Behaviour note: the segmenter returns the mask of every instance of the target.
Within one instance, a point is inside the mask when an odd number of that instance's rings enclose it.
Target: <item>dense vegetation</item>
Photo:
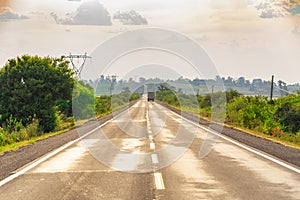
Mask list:
[[[110,113],[112,110],[117,109],[140,97],[137,93],[132,94],[128,88],[124,88],[119,94],[94,97],[94,89],[83,82],[75,79],[73,72],[68,66],[68,62],[61,58],[51,58],[47,57],[43,58],[36,56],[28,56],[26,55],[9,61],[0,71],[0,146],[2,146],[29,139],[49,132],[61,130],[72,127],[77,120],[85,120]]]
[[[128,105],[128,103],[139,99],[141,95],[137,93],[133,93],[128,89],[130,88],[124,88],[123,91],[117,94],[111,95],[105,95],[97,97],[96,98],[96,112],[97,116],[101,116],[105,114],[110,113],[119,109],[125,106],[126,105]]]
[[[12,117],[24,126],[31,124],[36,117],[39,123],[39,128],[41,132],[49,132],[55,130],[58,122],[57,114],[62,113],[69,116],[69,109],[60,109],[65,104],[69,104],[72,97],[72,91],[74,82],[72,70],[69,70],[68,63],[61,58],[57,59],[49,58],[50,57],[42,58],[36,56],[32,57],[27,55],[9,60],[7,64],[0,70],[0,111],[1,115],[0,119],[0,123],[4,128],[8,119]]]
[[[265,97],[261,96],[244,96],[233,89],[233,91],[225,92],[227,105],[226,116],[224,116],[225,122],[234,126],[256,131],[267,135],[275,137],[295,143],[300,144],[300,95],[290,95],[276,99],[271,102]],[[156,96],[158,100],[167,103],[183,110],[199,113],[201,117],[211,117],[212,103],[213,98],[218,99],[222,93],[218,92],[213,94],[197,95],[197,102],[195,103],[194,96],[183,94],[176,92],[170,88],[160,88]]]
[[[131,92],[132,88],[136,88],[136,82],[132,80],[118,82],[119,88],[111,95],[113,84],[117,84],[116,80],[110,80],[109,77],[100,79],[99,86],[74,79],[73,71],[68,66],[68,62],[61,58],[55,58],[32,56],[25,55],[9,61],[0,71],[0,146],[26,140],[44,133],[66,129],[73,126],[75,121],[89,119],[107,114],[126,105],[131,101],[138,99],[145,88],[141,87],[137,90],[140,94]],[[256,131],[274,137],[300,144],[300,95],[290,95],[276,99],[271,102],[264,96],[244,96],[235,90],[224,92],[204,93],[198,92],[194,95],[187,93],[181,87],[176,91],[175,85],[182,82],[193,84],[189,90],[193,91],[193,86],[200,86],[203,81],[198,79],[192,80],[178,80],[171,83],[154,84],[159,80],[147,85],[147,89],[157,91],[156,98],[161,101],[190,112],[199,113],[201,117],[210,118],[222,122],[225,118],[226,122],[235,126]],[[229,79],[223,79],[228,84],[249,85],[249,81],[241,78],[236,81]],[[142,79],[138,85],[142,85],[147,80]],[[103,94],[95,97],[95,91]],[[256,79],[255,84],[262,83]]]
[[[265,97],[260,96],[250,97],[241,96],[241,97],[235,99],[228,104],[227,115],[227,121],[237,126],[257,131],[269,135],[300,144],[300,95],[288,95],[288,96],[279,98],[272,102],[271,102]]]

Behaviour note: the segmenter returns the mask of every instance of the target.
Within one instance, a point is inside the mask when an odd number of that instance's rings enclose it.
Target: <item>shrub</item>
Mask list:
[[[25,127],[23,125],[19,125],[22,124],[16,120],[12,118],[10,118],[7,123],[9,125],[5,128],[1,128],[0,126],[0,146],[3,146],[14,143],[14,142],[18,142],[22,141],[27,140],[38,135],[39,131],[39,124],[37,119],[33,119],[31,124],[30,124]]]
[[[300,97],[297,95],[292,95],[278,99],[275,101],[276,109],[274,116],[275,116],[275,120],[279,122],[282,126],[284,131],[289,132],[296,134],[300,129]]]
[[[276,127],[272,129],[272,134],[271,132],[272,136],[277,137],[281,137],[285,135],[285,133],[278,127]]]

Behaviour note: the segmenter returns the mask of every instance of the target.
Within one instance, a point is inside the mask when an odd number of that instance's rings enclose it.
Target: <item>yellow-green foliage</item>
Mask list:
[[[158,91],[156,95],[157,99],[183,110],[190,110],[195,113],[199,113],[200,117],[210,118],[217,122],[219,118],[226,119],[226,122],[235,126],[253,130],[259,132],[291,142],[300,144],[300,95],[291,95],[277,99],[273,102],[270,102],[267,97],[259,96],[243,96],[236,91],[231,91],[223,93],[219,92],[202,96],[197,95],[197,103],[194,102],[194,95],[187,95],[179,93],[167,88],[163,88]],[[222,107],[227,107],[226,113],[215,113],[219,111],[217,110],[223,111]],[[222,102],[224,101],[223,95],[226,95],[226,102]],[[199,108],[199,112],[196,112],[197,108]]]
[[[1,128],[0,126],[0,146],[3,146],[26,140],[28,140],[38,135],[39,131],[38,126],[39,125],[38,120],[34,119],[31,121],[33,122],[25,127],[24,127],[21,122],[19,122],[11,117],[7,120],[7,125],[5,128]]]

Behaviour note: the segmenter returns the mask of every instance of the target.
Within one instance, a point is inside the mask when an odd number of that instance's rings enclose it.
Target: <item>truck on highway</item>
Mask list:
[[[155,97],[155,92],[148,92],[148,101],[154,101]]]

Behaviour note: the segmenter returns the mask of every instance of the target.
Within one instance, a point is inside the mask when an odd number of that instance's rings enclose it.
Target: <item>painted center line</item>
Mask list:
[[[158,159],[157,154],[151,154],[152,162],[154,164],[158,164]]]
[[[162,176],[162,174],[160,173],[154,173],[155,183],[156,189],[159,190],[165,190],[165,187],[164,182]]]
[[[151,142],[150,145],[150,149],[153,150],[155,149],[155,143]]]

